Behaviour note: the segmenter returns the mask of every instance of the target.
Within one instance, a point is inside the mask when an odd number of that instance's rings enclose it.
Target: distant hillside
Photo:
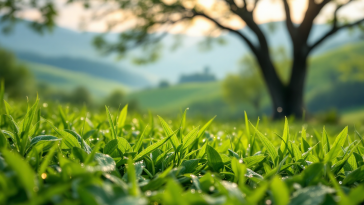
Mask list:
[[[249,53],[249,49],[242,41],[232,34],[228,33],[223,34],[222,37],[226,40],[227,44],[222,46],[218,45],[213,45],[213,50],[206,52],[201,52],[198,46],[199,42],[203,41],[205,38],[201,36],[178,35],[182,40],[182,44],[180,48],[173,52],[169,49],[175,42],[176,35],[168,34],[161,42],[165,48],[162,53],[162,57],[158,62],[138,67],[131,63],[130,58],[117,62],[114,61],[115,56],[105,57],[101,57],[92,45],[92,41],[96,33],[89,33],[77,32],[59,27],[56,27],[51,34],[40,35],[30,30],[25,22],[16,25],[12,35],[5,35],[0,32],[0,46],[3,46],[17,53],[27,52],[47,58],[59,58],[63,57],[89,60],[95,62],[101,62],[111,64],[118,68],[122,68],[130,72],[139,74],[148,79],[156,84],[161,79],[167,79],[171,82],[177,82],[180,75],[201,72],[204,66],[209,66],[218,79],[222,79],[230,72],[236,72],[238,68],[237,62],[243,56]],[[314,51],[314,56],[321,54],[345,44],[359,41],[360,32],[343,30],[336,35],[329,39]],[[284,22],[275,22],[275,31],[271,33],[269,24],[261,24],[263,32],[268,34],[268,40],[271,47],[283,46],[289,51],[291,47]],[[319,37],[330,28],[328,25],[315,25],[310,40],[311,42]],[[257,40],[248,28],[243,28],[242,30],[253,42]],[[140,56],[144,55],[142,47],[133,51],[129,56]],[[117,34],[108,34],[108,39],[117,39]]]
[[[60,90],[64,91],[69,92],[77,87],[81,86],[86,87],[95,98],[96,101],[101,98],[101,99],[109,94],[116,89],[118,89],[126,91],[130,91],[130,88],[116,81],[106,80],[104,78],[100,78],[87,74],[64,69],[51,66],[34,63],[23,61],[27,66],[36,79],[38,83],[44,83],[51,88],[55,90]]]
[[[143,88],[151,86],[151,82],[147,79],[141,75],[136,74],[124,69],[105,63],[80,58],[62,57],[46,57],[26,52],[15,52],[18,59],[39,64],[48,65],[71,71],[82,73],[92,76],[121,83],[127,86],[135,88]]]

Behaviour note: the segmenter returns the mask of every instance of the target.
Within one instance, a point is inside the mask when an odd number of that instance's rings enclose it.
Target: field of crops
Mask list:
[[[100,113],[89,113],[87,108],[57,107],[37,100],[33,103],[17,103],[9,105],[6,101],[2,106],[0,141],[0,204],[129,204],[275,204],[279,205],[290,204],[358,204],[364,201],[364,163],[363,159],[364,143],[359,132],[342,127],[342,131],[334,136],[328,135],[325,128],[320,131],[286,120],[277,126],[268,123],[250,122],[246,115],[244,123],[215,123],[212,118],[208,123],[188,118],[188,109],[173,121],[154,115],[127,114],[127,106],[118,111],[106,109]]]

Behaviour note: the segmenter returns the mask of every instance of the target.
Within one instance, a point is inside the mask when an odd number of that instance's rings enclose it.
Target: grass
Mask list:
[[[10,106],[5,102],[0,124],[0,204],[182,204],[313,204],[358,204],[364,202],[364,163],[363,159],[364,143],[360,135],[364,132],[363,127],[357,127],[358,133],[353,128],[333,126],[329,127],[313,127],[288,120],[277,122],[265,120],[251,123],[246,115],[244,123],[231,122],[217,123],[213,119],[205,122],[189,119],[187,108],[179,118],[172,121],[159,116],[127,113],[127,105],[120,111],[106,109],[103,113],[89,113],[86,108],[62,107],[48,106],[37,99],[34,103],[28,105],[21,103]]]
[[[35,63],[26,62],[26,64],[29,69],[34,75],[38,82],[45,83],[54,89],[62,88],[62,90],[67,91],[71,91],[77,87],[82,86],[88,88],[92,95],[97,98],[101,98],[107,96],[112,90],[119,89],[126,91],[130,90],[128,87],[118,82],[103,79],[83,73],[76,72],[58,68],[53,66],[44,65]]]

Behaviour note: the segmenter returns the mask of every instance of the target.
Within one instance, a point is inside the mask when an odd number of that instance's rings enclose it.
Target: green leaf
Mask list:
[[[276,176],[272,179],[270,187],[274,200],[275,203],[273,204],[280,205],[286,205],[289,203],[290,195],[289,191],[285,183],[277,176]]]
[[[149,146],[141,152],[135,157],[134,157],[133,161],[137,161],[143,158],[143,156],[144,156],[152,152],[161,146],[165,143],[174,135],[176,134],[172,133],[171,135],[153,144]]]
[[[107,155],[100,153],[95,153],[95,155],[94,159],[98,164],[103,172],[110,172],[116,170],[116,164],[114,160],[114,159]]]
[[[98,151],[100,147],[103,142],[101,139],[93,148],[91,153],[90,153],[85,161],[86,164],[88,164],[93,160],[95,159],[96,152]]]
[[[82,149],[77,147],[73,147],[72,149],[72,153],[76,158],[80,160],[81,163],[84,163],[86,160],[88,156],[88,154]]]
[[[133,162],[133,161],[130,157],[128,160],[128,169],[127,167],[128,180],[130,184],[129,187],[129,192],[131,196],[138,196],[140,195],[140,191],[137,182],[136,173],[135,168]]]
[[[128,104],[126,104],[121,111],[118,119],[117,126],[119,128],[121,128],[125,126],[126,118],[127,116]]]
[[[349,154],[345,154],[347,155],[341,160],[334,164],[332,168],[331,167],[331,171],[334,175],[336,174],[343,168],[345,164],[348,160],[351,155],[352,157],[353,152],[360,143],[361,142],[357,142],[357,144],[351,149]]]
[[[134,152],[138,152],[142,145],[143,141],[145,135],[144,135],[146,130],[148,126],[148,124],[144,129],[143,133],[141,134],[137,142],[133,147]]]
[[[286,145],[286,143],[287,145],[290,139],[289,138],[289,127],[287,118],[285,116],[285,122],[284,126],[283,135],[282,137],[283,141],[281,143],[280,149],[283,155],[284,156],[285,156],[288,148]]]
[[[67,118],[66,113],[65,115],[64,111],[61,106],[57,107],[59,108],[59,114],[64,127],[64,129],[70,129]]]
[[[185,167],[185,168],[184,172],[183,170],[181,174],[189,173],[193,173],[197,167],[199,162],[199,159],[194,159],[190,160],[187,160],[182,162],[181,166]]]
[[[108,118],[110,128],[113,140],[114,139],[118,138],[117,137],[113,121],[111,117],[111,115],[107,106],[105,106],[106,110],[106,114]]]
[[[132,148],[126,139],[122,137],[119,137],[117,138],[118,142],[118,148],[124,153],[126,153],[132,150]]]
[[[74,148],[72,147],[77,147],[81,148],[81,146],[76,138],[71,134],[63,130],[58,130],[57,128],[53,127],[53,128],[60,137],[61,139],[62,137],[62,143],[63,143],[70,149]]]
[[[79,134],[72,130],[64,130],[69,133],[73,136],[74,136],[75,139],[77,139],[78,143],[81,144],[82,149],[88,153],[88,154],[91,153],[92,149],[91,148],[86,142]]]
[[[239,159],[233,158],[231,162],[231,167],[235,175],[234,180],[234,182],[238,183],[240,190],[243,190],[245,187],[245,176],[247,169],[245,165],[240,163]]]
[[[5,110],[7,115],[10,115],[12,110],[12,109],[8,102],[4,100]]]
[[[199,130],[197,139],[200,139],[201,137],[205,132],[205,131],[207,128],[213,121],[216,117],[215,115],[212,119],[211,119]]]
[[[38,150],[38,152],[43,151],[41,152],[45,152],[49,150],[53,145],[53,143],[62,140],[58,138],[53,136],[47,135],[41,135],[43,136],[38,136],[31,139],[30,144],[28,150],[28,151],[33,148]]]
[[[362,184],[350,190],[350,192],[348,198],[350,200],[350,204],[359,204],[359,203],[364,201],[364,185]]]
[[[6,115],[9,119],[10,120],[10,124],[14,133],[14,138],[12,139],[15,139],[15,144],[18,149],[20,148],[20,144],[21,142],[19,134],[20,134],[18,125],[15,121],[12,116],[8,115]]]
[[[345,127],[343,131],[337,136],[334,143],[331,148],[329,152],[325,155],[324,162],[325,163],[332,161],[340,152],[341,151],[341,147],[344,145],[348,132],[348,127]]]
[[[252,156],[244,158],[243,161],[247,166],[249,168],[250,168],[255,165],[259,163],[265,159],[265,156],[263,155],[254,155],[256,156]]]
[[[172,130],[165,121],[159,116],[158,117],[159,119],[164,131],[166,136],[168,136],[172,135],[171,139],[172,145],[174,148],[175,151],[180,144],[176,135],[172,133],[174,132]]]
[[[309,147],[310,147],[306,140],[306,131],[304,127],[302,127],[301,136],[301,152],[307,152]]]
[[[295,144],[291,142],[290,144],[292,149],[291,149],[293,152],[294,158],[296,162],[300,160],[301,158],[302,160],[302,155],[301,151],[300,151],[298,146]]]
[[[350,185],[354,183],[354,182],[358,182],[364,179],[364,166],[362,166],[357,169],[351,172],[347,175],[343,181],[343,185]]]
[[[183,145],[181,149],[182,150],[183,150],[189,147],[196,139],[198,135],[198,133],[199,127],[197,127],[195,128],[186,135],[183,139]]]
[[[324,154],[328,153],[330,150],[330,145],[326,130],[325,131],[325,127],[323,127],[322,140],[323,143],[322,146],[324,148],[323,152],[324,150]]]
[[[245,121],[245,127],[247,135],[248,140],[248,144],[251,144],[251,138],[250,134],[249,125],[250,121],[249,123],[248,118],[246,111],[244,111]]]
[[[311,186],[300,189],[293,193],[292,199],[291,200],[290,205],[318,205],[322,203],[324,201],[326,194],[331,194],[335,192],[335,190],[329,187],[321,185],[317,185],[319,186]]]
[[[22,129],[21,138],[26,137],[29,132],[33,118],[35,114],[38,107],[39,100],[38,95],[36,99],[36,100],[32,107],[27,112],[25,116],[23,121],[23,125]]]
[[[24,188],[29,198],[31,198],[35,195],[34,190],[36,186],[35,181],[35,174],[33,170],[28,163],[24,161],[22,157],[17,153],[8,151],[9,150],[3,149],[1,152],[6,162],[16,174],[20,182]]]
[[[53,157],[58,147],[58,145],[56,142],[49,151],[47,155],[44,157],[43,161],[40,166],[38,170],[38,174],[40,178],[41,174],[45,172],[46,170],[46,169],[51,161],[51,160]]]
[[[247,196],[247,200],[249,203],[250,204],[258,204],[258,202],[262,200],[262,199],[265,195],[269,185],[267,182],[263,181],[264,182],[259,183],[259,187],[254,190],[254,192],[253,192]]]
[[[181,141],[182,143],[182,138],[185,127],[186,121],[186,115],[188,108],[186,108],[183,114],[181,119],[180,128],[178,132],[177,131],[177,136]]]
[[[7,139],[1,130],[0,131],[0,149],[5,148],[8,146],[8,140]],[[0,117],[1,119],[1,115]]]
[[[118,146],[118,140],[116,139],[112,139],[114,140],[109,141],[105,146],[103,151],[105,155],[106,154],[111,155],[115,150]]]
[[[273,144],[260,132],[251,124],[252,127],[254,128],[256,133],[257,133],[260,140],[264,146],[267,150],[270,156],[271,157],[274,164],[275,166],[276,164],[276,162],[278,158],[278,153]]]
[[[164,204],[182,205],[186,205],[188,204],[187,200],[183,200],[182,201],[181,196],[183,192],[183,188],[179,185],[180,184],[173,179],[171,179],[167,182],[163,196],[163,200]]]
[[[1,114],[3,110],[3,104],[5,92],[5,83],[3,78],[2,77],[0,84],[0,110]],[[1,118],[0,120],[0,125],[1,123]]]
[[[209,145],[207,145],[206,149],[208,165],[215,171],[217,172],[224,167],[224,165],[222,159],[220,155],[214,148]]]

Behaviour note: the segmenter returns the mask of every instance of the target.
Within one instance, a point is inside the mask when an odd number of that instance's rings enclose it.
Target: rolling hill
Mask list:
[[[65,57],[46,57],[39,55],[31,53],[25,52],[17,52],[16,57],[24,61],[55,67],[65,70],[66,73],[73,72],[82,73],[88,76],[92,76],[97,78],[101,78],[105,81],[114,81],[129,87],[130,88],[138,89],[143,88],[149,87],[152,83],[148,79],[141,75],[135,73],[107,63],[79,58]]]
[[[80,72],[77,72],[51,66],[29,62],[23,61],[27,66],[36,79],[39,84],[44,83],[51,88],[55,90],[60,90],[68,92],[80,86],[86,87],[94,97],[95,100],[102,98],[106,96],[111,92],[116,89],[120,89],[126,91],[130,91],[130,88],[119,82],[115,81],[108,80]]]

